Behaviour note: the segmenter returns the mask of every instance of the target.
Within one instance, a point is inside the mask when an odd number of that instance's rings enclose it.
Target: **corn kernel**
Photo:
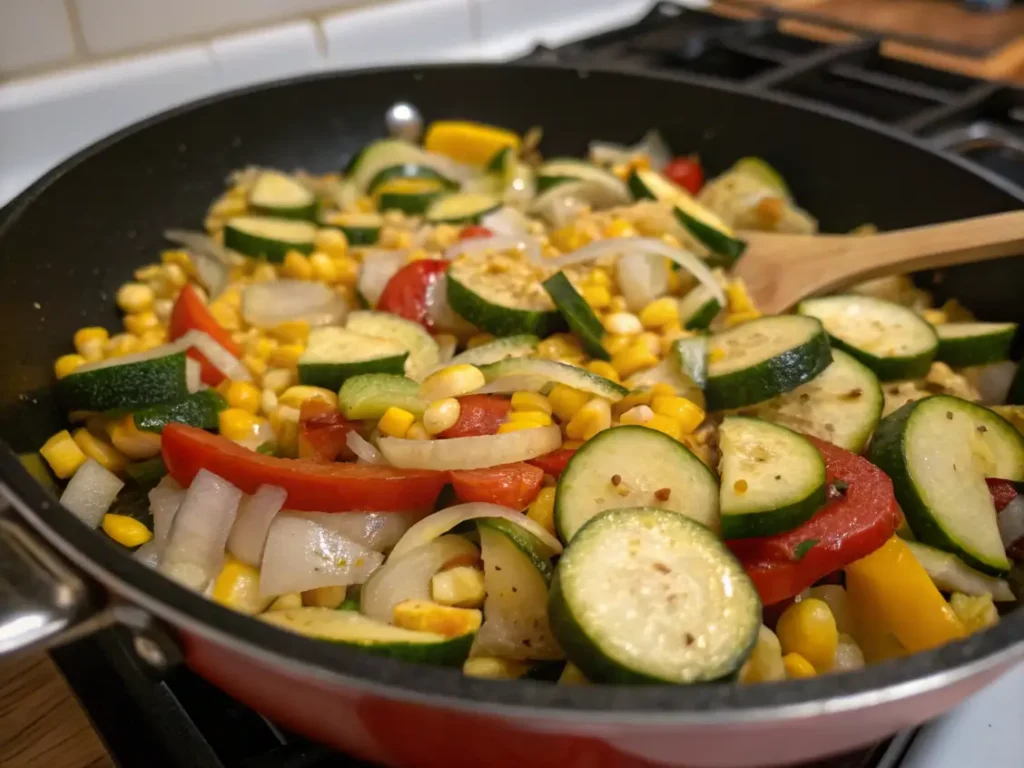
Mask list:
[[[288,406],[279,406],[269,417],[269,422],[275,436],[275,440],[283,456],[293,457],[297,454],[299,410]]]
[[[431,594],[432,600],[442,605],[464,608],[478,608],[483,605],[485,594],[483,573],[475,567],[464,565],[439,572],[431,578]]]
[[[346,235],[341,230],[332,228],[321,228],[317,232],[314,238],[314,248],[318,251],[322,252],[334,258],[345,256],[348,250],[348,243]]]
[[[529,665],[525,662],[495,657],[475,656],[466,660],[463,665],[462,673],[467,676],[484,679],[499,680],[510,680],[520,678],[529,671]]]
[[[838,632],[842,635],[843,633],[850,634],[854,624],[853,611],[849,598],[844,587],[836,584],[828,584],[811,588],[809,596],[823,601],[829,606],[836,623]]]
[[[235,308],[218,300],[211,303],[208,308],[211,314],[220,326],[229,331],[241,330],[241,319],[240,312]]]
[[[827,604],[821,600],[809,598],[789,606],[780,616],[777,626],[777,633],[784,652],[801,654],[819,672],[829,671],[833,663],[838,642],[838,632],[835,620]]]
[[[678,302],[675,298],[663,297],[653,301],[643,308],[639,317],[644,328],[651,330],[659,329],[672,322],[678,323],[680,319]]]
[[[602,324],[605,331],[609,334],[622,335],[633,335],[638,334],[643,331],[643,326],[639,318],[635,315],[629,312],[615,312],[604,317]]]
[[[279,406],[278,398],[276,394],[273,390],[266,388],[262,390],[260,398],[260,409],[263,413],[268,415],[276,411]]]
[[[508,414],[507,423],[514,423],[531,424],[535,426],[548,426],[552,424],[552,419],[550,415],[541,411],[514,411]]]
[[[607,309],[608,313],[619,313],[628,311],[628,306],[623,296],[613,296],[611,301]]]
[[[309,257],[309,261],[312,271],[312,275],[313,279],[330,284],[336,282],[338,278],[337,268],[333,259],[325,253],[318,251],[314,251]]]
[[[62,430],[49,438],[40,449],[40,453],[50,466],[56,476],[61,479],[66,479],[72,476],[87,459],[86,455],[67,430]]]
[[[445,368],[432,374],[425,379],[420,386],[419,395],[422,399],[432,402],[438,400],[461,396],[477,390],[485,384],[484,374],[477,367],[467,364],[457,364]]]
[[[478,630],[482,623],[482,612],[476,609],[459,608],[441,605],[430,601],[412,599],[403,601],[394,606],[393,621],[396,626],[410,630],[432,632],[448,637],[457,637]]]
[[[180,265],[174,263],[164,264],[163,270],[165,278],[171,286],[179,290],[185,286],[188,282],[188,276],[186,272]]]
[[[297,367],[299,359],[305,350],[304,346],[300,344],[282,344],[273,350],[269,356],[268,360],[269,364],[275,367],[293,368]]]
[[[554,505],[556,493],[556,488],[542,488],[535,499],[530,504],[527,512],[527,516],[550,533],[555,534],[554,517]]]
[[[316,588],[302,592],[302,597],[303,605],[311,607],[318,607],[332,609],[336,609],[346,600],[347,590],[346,586],[334,585]]]
[[[152,311],[147,311],[141,313],[125,315],[123,319],[124,326],[127,331],[137,336],[142,336],[146,331],[160,327],[160,321]]]
[[[290,250],[286,254],[281,266],[281,272],[284,276],[295,279],[306,280],[312,279],[313,275],[313,268],[309,260],[305,255],[298,251]]]
[[[427,440],[432,438],[431,434],[426,429],[422,422],[417,420],[409,427],[404,436],[405,439],[414,440]]]
[[[725,350],[719,347],[713,347],[709,350],[708,357],[709,364],[722,361],[728,356]]]
[[[129,516],[108,513],[103,516],[102,525],[103,531],[112,539],[123,546],[130,548],[138,547],[152,539],[153,534],[144,524]]]
[[[955,591],[950,597],[950,605],[953,611],[961,621],[968,632],[975,633],[998,623],[999,617],[991,595],[971,596]]]
[[[634,337],[625,335],[606,334],[602,340],[602,345],[610,355],[614,355],[624,350],[632,344]]]
[[[645,342],[639,341],[612,356],[611,364],[623,380],[638,371],[647,368],[652,367],[658,363],[658,357],[649,348]]]
[[[577,338],[568,334],[555,334],[539,342],[535,356],[540,358],[573,363],[582,362],[585,356]]]
[[[769,629],[762,625],[753,651],[747,661],[741,669],[739,676],[740,682],[747,684],[780,680],[785,679],[786,671],[782,659],[781,645],[776,635]]]
[[[947,313],[940,309],[927,309],[922,312],[923,318],[929,323],[933,325],[941,325],[948,322]]]
[[[646,331],[634,337],[634,343],[642,344],[655,356],[659,355],[661,350],[661,340],[657,333],[650,331]]]
[[[591,239],[589,235],[574,225],[567,225],[550,233],[550,243],[564,253],[567,253],[581,248],[589,243]]]
[[[589,685],[590,681],[585,677],[580,669],[570,662],[564,667],[556,683],[558,685],[566,686]]]
[[[677,440],[681,440],[683,436],[682,430],[679,422],[675,419],[671,418],[656,413],[643,425],[649,428],[654,429],[667,435]]]
[[[604,228],[604,236],[607,238],[613,238],[632,237],[637,235],[636,231],[628,220],[620,218],[615,218]]]
[[[590,400],[581,408],[575,414],[565,427],[565,433],[568,438],[587,441],[603,430],[611,427],[611,410],[609,401],[598,396]]]
[[[612,281],[609,271],[602,267],[595,267],[585,276],[585,284],[596,286],[600,286],[611,289]]]
[[[747,312],[731,314],[726,315],[724,322],[725,327],[730,328],[757,319],[761,316],[760,312],[753,310]]]
[[[266,611],[274,611],[289,610],[303,607],[303,602],[301,593],[287,593],[278,597],[267,607]]]
[[[226,389],[225,397],[230,407],[239,408],[255,414],[259,411],[261,394],[259,389],[250,382],[240,381],[230,381]]]
[[[350,257],[336,258],[334,263],[337,273],[337,282],[341,285],[353,287],[357,284],[360,269],[359,264],[356,260]]]
[[[256,435],[262,422],[249,411],[238,408],[227,408],[218,414],[219,430],[222,436],[234,441],[242,441],[250,439]]]
[[[621,414],[619,420],[620,424],[635,425],[646,425],[654,416],[654,412],[648,405],[636,405]]]
[[[533,392],[523,391],[513,393],[511,400],[511,406],[514,411],[539,411],[548,414],[552,414],[552,406],[548,398],[541,394]]]
[[[59,357],[55,362],[55,374],[57,379],[61,379],[72,373],[86,363],[86,359],[82,356],[78,354],[69,354]]]
[[[161,262],[166,265],[174,264],[181,268],[188,276],[192,277],[196,276],[196,272],[195,267],[188,252],[183,250],[166,250],[161,253]]]
[[[295,376],[293,371],[283,368],[277,368],[266,371],[263,377],[262,383],[265,388],[271,390],[275,395],[279,395],[284,391],[293,383]]]
[[[403,409],[392,406],[387,409],[381,418],[378,423],[378,427],[382,433],[394,437],[400,438],[404,437],[415,420],[415,416],[411,413]]]
[[[250,373],[256,380],[260,380],[268,368],[267,362],[264,358],[253,355],[244,355],[242,361]]]
[[[88,359],[90,358],[90,352],[98,350],[102,357],[102,347],[109,340],[109,335],[106,329],[99,327],[87,327],[78,330],[74,335],[73,341],[76,351]]]
[[[269,358],[271,354],[278,346],[277,340],[259,335],[257,330],[256,335],[250,335],[245,342],[245,353],[265,360]]]
[[[701,408],[687,399],[673,395],[657,395],[652,400],[651,407],[654,412],[677,420],[680,424],[683,434],[689,434],[696,430],[704,420],[705,414]]]
[[[330,405],[335,410],[338,406],[338,397],[333,391],[320,387],[305,385],[297,385],[289,388],[279,396],[279,401],[283,405],[298,409],[306,400],[315,399]]]
[[[266,609],[271,600],[261,596],[259,588],[259,570],[228,555],[213,585],[212,596],[215,601],[234,610],[250,615],[259,613]],[[301,597],[297,595],[283,595],[273,602],[277,610],[294,607],[301,607]]]
[[[126,333],[115,335],[108,340],[104,346],[104,353],[106,357],[114,358],[133,353],[139,351],[139,338],[130,334]]]
[[[801,679],[813,677],[817,674],[813,665],[805,658],[801,655],[795,652],[786,654],[782,659],[786,674],[789,679]]]
[[[423,425],[428,435],[436,435],[452,427],[458,421],[461,411],[460,402],[454,398],[446,398],[431,403],[425,410],[423,414]]]
[[[508,421],[498,426],[497,434],[506,434],[525,430],[538,428],[544,426],[534,421]]]
[[[744,494],[748,490],[749,486],[746,480],[741,478],[737,480],[733,483],[733,490],[738,494]]]
[[[607,308],[611,301],[611,294],[607,286],[600,285],[584,285],[581,289],[581,295],[586,302],[592,309],[599,310]]]
[[[467,348],[471,349],[493,341],[495,338],[492,334],[483,332],[472,335],[467,341]]]
[[[590,395],[562,384],[556,384],[547,396],[554,414],[561,422],[566,423],[589,401]]]
[[[154,457],[160,453],[161,448],[160,435],[156,433],[137,429],[133,417],[129,414],[114,422],[109,425],[108,432],[111,442],[116,449],[130,459],[135,460],[142,460]]]
[[[127,313],[137,313],[144,312],[152,308],[155,297],[153,289],[146,285],[138,283],[126,283],[119,288],[116,295],[117,306]]]
[[[745,284],[742,278],[736,278],[728,282],[725,291],[727,299],[728,309],[730,313],[739,313],[756,312],[757,310],[751,299]]]
[[[615,369],[609,362],[602,360],[593,360],[587,364],[587,370],[597,375],[617,383],[621,381],[618,373]]]
[[[118,473],[123,469],[126,463],[125,457],[110,443],[95,436],[84,427],[75,431],[73,437],[76,444],[86,456],[93,459],[110,472]]]
[[[162,328],[156,328],[142,334],[139,338],[138,352],[141,352],[153,349],[167,342],[167,332]]]

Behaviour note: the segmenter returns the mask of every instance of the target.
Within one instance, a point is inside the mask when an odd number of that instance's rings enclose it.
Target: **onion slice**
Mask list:
[[[387,284],[390,280],[406,262],[407,251],[393,251],[381,249],[364,249],[358,283],[359,292],[372,310],[376,307]]]
[[[395,467],[439,470],[474,469],[525,461],[555,450],[561,445],[561,432],[557,424],[502,434],[471,437],[428,440],[409,440],[391,437],[380,437],[378,446],[385,459]]]
[[[226,266],[233,266],[244,261],[244,257],[226,248],[204,233],[177,229],[170,229],[164,231],[164,236],[167,240],[184,247],[195,254],[209,255]]]
[[[385,552],[391,549],[413,525],[425,516],[428,512],[401,512],[397,511],[377,512],[366,512],[352,511],[338,513],[286,511],[284,515],[307,520],[363,546],[378,552]]]
[[[1005,506],[998,514],[998,525],[1000,534],[1008,555],[1019,560],[1024,560],[1024,496],[1018,495]]]
[[[383,458],[378,450],[373,445],[354,430],[350,430],[346,436],[346,443],[349,448],[358,458],[361,462],[369,464],[386,465],[388,462]]]
[[[392,558],[401,557],[407,553],[437,538],[457,525],[466,521],[481,518],[500,518],[515,524],[534,536],[549,550],[548,557],[563,552],[562,544],[544,528],[520,512],[503,506],[481,502],[474,502],[454,506],[433,513],[414,525],[395,546],[391,554]]]
[[[432,323],[435,332],[452,334],[457,337],[465,339],[477,332],[477,328],[460,316],[452,309],[448,300],[447,291],[448,283],[444,276],[440,275],[437,279],[432,280],[427,286],[425,300],[427,311],[427,316]],[[451,353],[454,355],[454,345]]]
[[[342,586],[361,583],[383,562],[383,555],[351,540],[307,518],[289,514],[281,514],[272,523],[264,551],[260,579],[260,594],[266,598],[292,592],[300,592],[326,586]]]
[[[529,235],[529,219],[519,210],[509,206],[505,206],[482,217],[481,224],[496,235],[512,237],[524,237]]]
[[[360,610],[364,615],[382,622],[392,623],[394,606],[406,600],[431,600],[431,577],[444,568],[449,562],[478,559],[479,553],[476,546],[460,535],[445,535],[407,552],[401,557],[392,556],[364,584],[360,593]]]
[[[726,302],[724,292],[705,263],[688,251],[670,246],[658,239],[638,237],[627,237],[599,240],[563,256],[546,260],[546,264],[553,269],[559,269],[569,265],[587,262],[604,257],[636,252],[663,256],[671,260],[688,272],[699,282],[724,306]]]
[[[155,487],[148,494],[150,512],[153,518],[153,543],[158,556],[162,555],[174,518],[186,495],[186,491],[168,475],[161,479]]]
[[[208,361],[212,365],[227,378],[237,381],[251,381],[252,377],[244,364],[205,332],[197,330],[190,330],[177,340],[184,345],[197,349]]]
[[[226,543],[236,516],[242,493],[236,486],[206,470],[200,470],[185,495],[183,502],[175,515],[159,567],[164,574],[197,591],[202,591],[217,576],[223,563]]]
[[[107,511],[124,485],[124,482],[93,459],[89,458],[78,468],[60,497],[60,502],[86,524],[94,528],[98,527]]]
[[[286,322],[304,320],[312,326],[340,324],[348,313],[348,305],[345,299],[322,283],[290,279],[250,284],[242,294],[242,315],[248,323],[259,328],[271,328]]]
[[[262,559],[264,547],[271,524],[282,508],[287,497],[286,490],[278,486],[264,485],[258,488],[255,494],[245,496],[240,503],[235,521],[227,541],[227,550],[239,560],[253,566],[259,566]]]
[[[186,386],[188,391],[193,394],[203,388],[203,384],[201,380],[201,365],[198,360],[188,357],[186,360]]]
[[[986,365],[971,367],[963,369],[962,373],[973,385],[977,390],[983,404],[990,405],[997,405],[1005,402],[1013,379],[1017,371],[1018,365],[1011,361],[1003,361]]]
[[[991,595],[994,601],[1014,601],[1015,597],[1008,584],[1005,580],[983,574],[968,566],[953,554],[922,545],[912,541],[906,541],[907,546],[938,588],[944,592],[959,592],[974,596]]]
[[[671,150],[657,129],[647,131],[637,144],[630,146],[594,140],[590,142],[588,149],[589,159],[595,163],[608,166],[627,163],[640,157],[648,158],[650,169],[660,171],[668,165],[672,157]]]
[[[620,258],[617,267],[618,284],[629,309],[637,313],[654,300],[668,293],[669,279],[669,269],[662,256],[636,251],[631,251]]]

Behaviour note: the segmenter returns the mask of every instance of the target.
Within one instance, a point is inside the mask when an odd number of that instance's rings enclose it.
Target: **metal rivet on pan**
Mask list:
[[[398,102],[389,107],[385,115],[385,121],[388,132],[391,137],[414,142],[418,142],[423,130],[423,121],[420,113],[415,106],[406,102]]]
[[[155,641],[143,635],[134,635],[133,640],[134,648],[139,657],[146,663],[152,667],[159,669],[163,669],[167,664],[167,660],[163,651]]]

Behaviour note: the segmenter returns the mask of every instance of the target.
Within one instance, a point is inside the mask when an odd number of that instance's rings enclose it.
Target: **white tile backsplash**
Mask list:
[[[33,67],[70,58],[75,52],[71,29],[63,0],[0,0],[0,73]]]
[[[327,43],[327,65],[332,68],[346,68],[390,64],[420,63],[471,57],[477,48],[471,19],[470,0],[399,0],[392,3],[353,10],[324,18],[321,24]]]
[[[361,0],[73,0],[76,4],[86,44],[90,52],[104,54],[134,49],[170,41],[229,31],[297,16],[351,6]]]
[[[218,38],[211,41],[210,48],[214,61],[217,66],[219,86],[225,89],[236,88],[265,81],[303,74],[320,70],[324,65],[324,55],[320,49],[317,25],[313,22],[304,20]]]

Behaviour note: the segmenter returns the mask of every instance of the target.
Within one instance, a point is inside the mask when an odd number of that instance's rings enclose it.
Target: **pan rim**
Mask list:
[[[115,594],[124,595],[150,612],[190,632],[260,661],[283,667],[293,674],[392,699],[421,702],[476,713],[553,717],[566,721],[690,725],[712,725],[789,720],[858,709],[937,689],[1024,656],[1024,625],[1024,609],[1018,609],[990,630],[935,650],[871,666],[856,673],[750,686],[727,685],[573,688],[521,680],[515,685],[469,678],[456,671],[416,665],[341,648],[285,632],[222,607],[167,580],[125,554],[95,531],[89,531],[26,473],[6,444],[0,451],[0,473],[13,504],[38,532],[80,568]],[[346,72],[320,73],[257,85],[214,95],[164,111],[98,140],[48,172],[10,203],[0,227],[0,239],[34,200],[69,170],[127,136],[164,121],[235,97],[322,80],[359,78],[379,73],[403,73],[415,78],[446,71],[528,69],[677,82],[777,104],[853,124],[944,160],[978,177],[1024,205],[1024,192],[995,174],[874,121],[784,94],[753,94],[738,86],[699,76],[518,62],[510,64],[447,64],[416,67],[382,67]]]

